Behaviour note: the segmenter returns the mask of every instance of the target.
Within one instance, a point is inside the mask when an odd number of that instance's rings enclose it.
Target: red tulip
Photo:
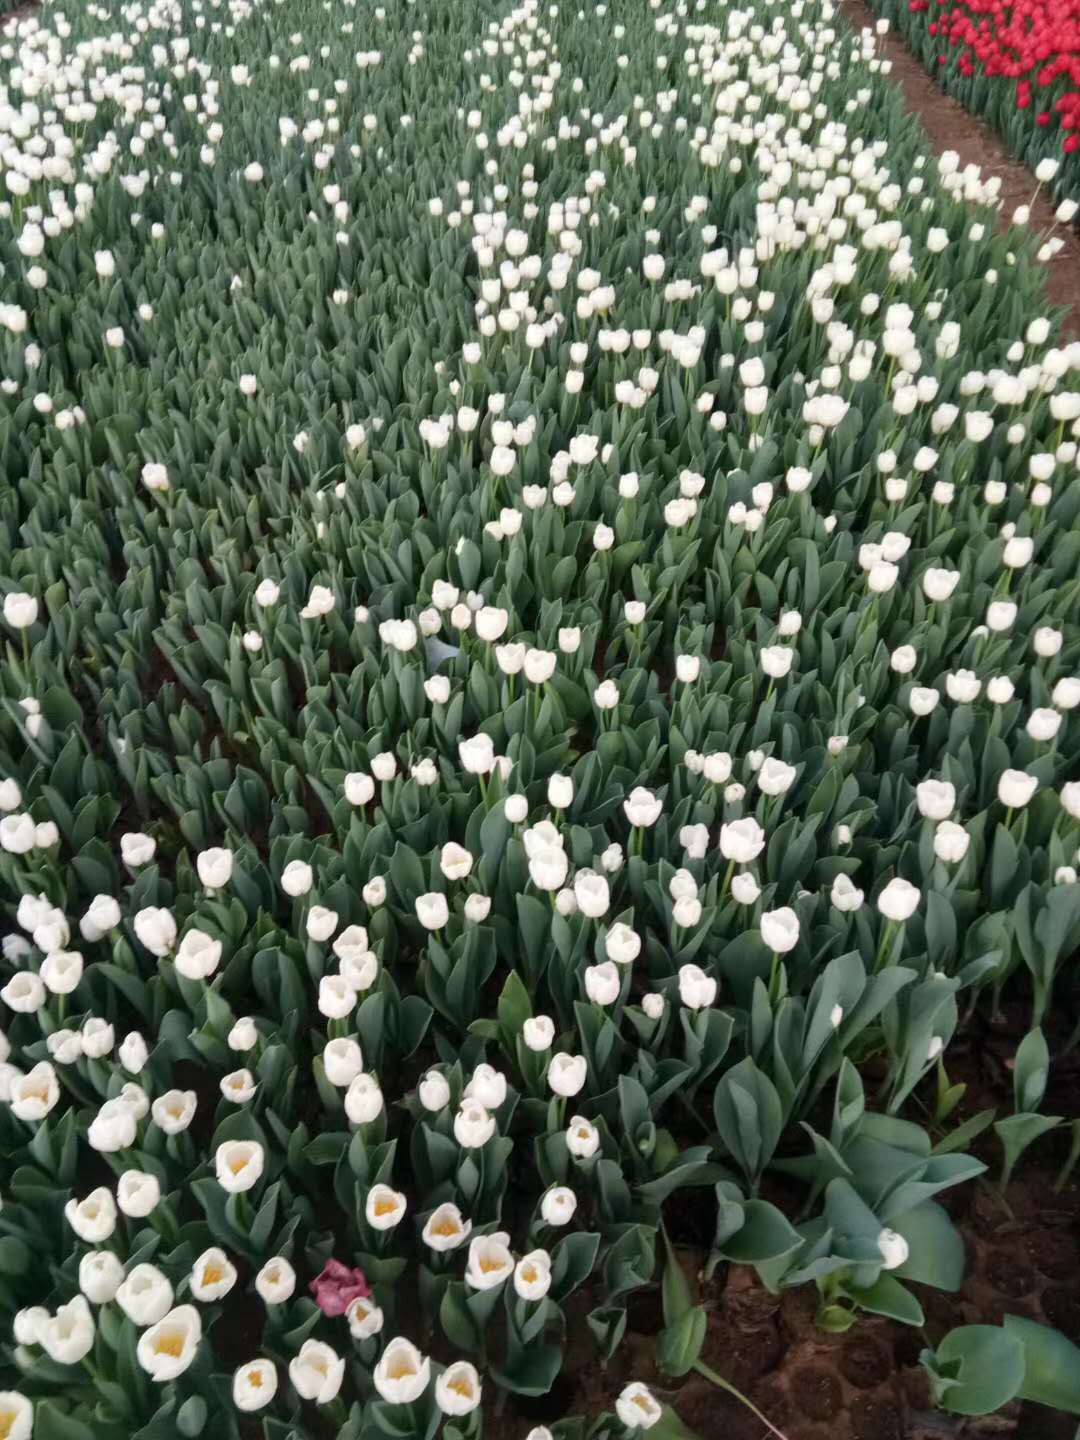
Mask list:
[[[328,1317],[339,1317],[345,1314],[350,1304],[356,1299],[370,1297],[371,1289],[362,1270],[358,1268],[351,1268],[334,1259],[329,1259],[320,1274],[309,1286],[321,1311]]]

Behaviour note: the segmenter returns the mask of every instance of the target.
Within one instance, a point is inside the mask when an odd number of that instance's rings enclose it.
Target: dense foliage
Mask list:
[[[1041,1026],[1080,931],[1078,345],[1060,346],[1042,308],[1039,242],[994,223],[995,182],[928,155],[874,53],[825,0],[727,6],[417,3],[129,3],[121,11],[61,1],[20,22],[0,41],[0,568],[6,656],[0,675],[0,897],[4,911],[0,1088],[0,1435],[51,1440],[314,1435],[474,1435],[499,1396],[543,1396],[561,1373],[568,1316],[620,1378],[615,1410],[559,1421],[559,1434],[676,1427],[672,1412],[619,1361],[629,1296],[665,1272],[660,1367],[675,1378],[700,1365],[706,1318],[662,1228],[674,1192],[692,1186],[717,1220],[711,1261],[753,1264],[770,1289],[816,1284],[823,1327],[845,1329],[861,1310],[922,1324],[917,1285],[959,1286],[964,1244],[935,1195],[985,1170],[967,1149],[994,1113],[956,1124],[947,1048],[967,1007],[993,1007],[1008,982],[1031,994],[1032,1028],[1016,1059],[1016,1113],[995,1120],[1006,1169],[1058,1118],[1039,1114],[1051,1059]],[[989,1409],[1014,1393],[1073,1404],[1036,1384],[1029,1332],[999,1330],[926,1357],[943,1404]],[[802,1213],[784,1215],[759,1192],[773,1172],[802,1189]]]

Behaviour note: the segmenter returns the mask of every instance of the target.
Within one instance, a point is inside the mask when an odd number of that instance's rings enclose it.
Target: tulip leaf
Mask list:
[[[1025,1352],[1023,1343],[1013,1335],[997,1326],[971,1325],[957,1328],[947,1334],[934,1352],[924,1351],[921,1358],[931,1377],[931,1381],[938,1403],[952,1413],[966,1415],[984,1415],[998,1410],[1021,1391],[1025,1375]]]
[[[1021,1344],[1024,1352],[1025,1366],[1023,1383],[1018,1393],[1022,1398],[1069,1414],[1080,1415],[1080,1348],[1059,1331],[1018,1316],[1005,1315],[1003,1323],[1005,1332]]]

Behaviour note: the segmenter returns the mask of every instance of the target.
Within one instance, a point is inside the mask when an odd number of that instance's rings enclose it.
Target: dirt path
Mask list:
[[[878,38],[878,51],[892,62],[891,79],[902,89],[908,111],[919,118],[937,152],[955,150],[964,164],[976,163],[985,174],[1001,177],[1002,215],[1008,218],[1018,206],[1031,203],[1037,187],[1031,172],[1010,155],[1004,142],[991,127],[959,105],[938,86],[896,32],[892,31],[884,39]],[[1062,327],[1067,339],[1080,338],[1080,235],[1070,226],[1058,225],[1054,219],[1054,204],[1046,193],[1039,195],[1032,207],[1032,230],[1041,235],[1053,230],[1066,244],[1048,267],[1048,296],[1053,305],[1069,308]],[[842,9],[853,28],[873,27],[879,18],[867,0],[842,0]]]

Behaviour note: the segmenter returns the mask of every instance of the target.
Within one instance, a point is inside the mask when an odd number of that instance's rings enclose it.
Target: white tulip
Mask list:
[[[321,1058],[325,1075],[330,1084],[339,1088],[347,1088],[363,1069],[363,1062],[361,1048],[357,1041],[351,1038],[343,1037],[329,1040],[323,1050]]]
[[[195,1261],[189,1279],[191,1293],[196,1300],[207,1303],[221,1299],[231,1291],[238,1278],[236,1268],[220,1248],[210,1247]]]
[[[12,628],[18,630],[26,629],[33,625],[37,619],[39,607],[36,598],[23,592],[11,592],[4,596],[3,613],[5,622]]]
[[[503,1231],[484,1236],[474,1236],[470,1243],[465,1272],[465,1283],[472,1288],[481,1291],[495,1288],[514,1272],[514,1260],[509,1248],[509,1235]]]
[[[921,897],[920,890],[902,877],[893,877],[878,895],[876,904],[879,912],[889,920],[896,922],[903,922],[910,918],[918,907]]]
[[[178,973],[188,980],[199,981],[208,979],[218,968],[222,953],[222,943],[199,929],[192,929],[185,934],[176,952],[174,963]]]
[[[723,824],[720,831],[720,849],[725,859],[744,865],[750,863],[760,855],[765,845],[765,832],[752,816]]]
[[[507,1081],[505,1076],[489,1064],[481,1063],[474,1070],[463,1092],[463,1098],[478,1101],[486,1110],[495,1111],[505,1102],[507,1093]]]
[[[853,882],[847,874],[841,873],[834,879],[830,892],[830,902],[839,911],[843,913],[851,913],[861,908],[864,898],[864,892],[855,886]]]
[[[118,1289],[115,1297],[118,1304],[128,1318],[139,1328],[157,1324],[168,1314],[173,1304],[173,1288],[166,1276],[150,1263],[140,1263],[132,1269]]]
[[[584,1117],[576,1116],[571,1119],[566,1131],[566,1142],[570,1154],[579,1159],[588,1159],[596,1154],[600,1146],[600,1135],[596,1127]]]
[[[713,1006],[717,992],[717,981],[708,975],[696,964],[687,964],[680,967],[678,974],[678,983],[680,998],[683,1005],[690,1009],[696,1010]]]
[[[180,1133],[188,1128],[194,1118],[197,1103],[195,1092],[191,1091],[182,1092],[175,1089],[167,1092],[153,1101],[151,1111],[153,1120],[164,1133],[168,1135]]]
[[[204,887],[211,890],[220,889],[228,883],[233,873],[234,858],[232,852],[225,848],[211,848],[198,854],[196,861],[197,872]]]
[[[761,649],[759,658],[763,672],[772,679],[784,678],[791,670],[795,652],[787,646],[766,646]]]
[[[436,1380],[435,1397],[438,1408],[443,1414],[450,1416],[461,1416],[469,1414],[478,1407],[481,1401],[482,1388],[479,1375],[474,1365],[466,1361],[457,1361],[448,1366]]]
[[[254,1283],[257,1292],[266,1305],[279,1305],[290,1299],[296,1289],[296,1276],[294,1268],[285,1257],[276,1256],[265,1262],[256,1275]]]
[[[382,1399],[393,1405],[411,1404],[425,1392],[430,1380],[430,1360],[404,1337],[395,1337],[384,1350],[372,1374],[373,1383]]]
[[[465,1148],[481,1148],[496,1133],[496,1120],[479,1101],[464,1101],[455,1115],[453,1126],[454,1135],[459,1145]]]
[[[70,1199],[65,1203],[64,1214],[69,1224],[79,1238],[91,1244],[99,1244],[110,1237],[115,1229],[117,1213],[116,1206],[112,1193],[104,1187],[99,1187],[81,1201]]]
[[[308,893],[311,889],[314,882],[314,874],[311,866],[305,862],[296,860],[286,865],[281,876],[280,882],[283,892],[293,898],[298,898]]]
[[[136,1139],[136,1118],[124,1101],[118,1098],[107,1101],[102,1105],[87,1131],[87,1140],[91,1148],[103,1153],[112,1153],[131,1148]]]
[[[423,1108],[431,1113],[438,1113],[449,1103],[451,1096],[450,1086],[443,1074],[436,1070],[429,1070],[421,1080],[418,1087],[418,1095]]]
[[[771,951],[777,954],[789,953],[799,941],[800,925],[796,913],[788,906],[776,910],[762,913],[760,922],[761,938]]]
[[[555,1034],[555,1028],[553,1020],[545,1015],[528,1018],[524,1023],[522,1029],[522,1037],[527,1048],[536,1053],[543,1053],[551,1047]]]
[[[122,1213],[131,1218],[144,1218],[153,1212],[161,1198],[160,1183],[153,1174],[132,1169],[122,1173],[118,1181],[117,1194],[117,1204]]]
[[[632,1382],[623,1388],[616,1401],[616,1411],[618,1418],[627,1429],[648,1429],[657,1424],[663,1416],[662,1408],[645,1385],[639,1382]]]
[[[112,1301],[124,1277],[123,1265],[119,1257],[111,1251],[97,1250],[85,1253],[79,1264],[79,1289],[91,1304],[101,1305]]]
[[[344,1106],[347,1117],[352,1124],[366,1124],[377,1118],[384,1108],[383,1094],[376,1078],[368,1073],[362,1072],[353,1079],[345,1093]]]
[[[640,935],[623,922],[619,921],[607,928],[604,938],[604,946],[606,957],[618,964],[631,964],[641,952],[642,942]]]
[[[39,1343],[51,1359],[58,1364],[76,1365],[89,1354],[94,1345],[96,1332],[94,1320],[85,1296],[80,1293],[66,1304],[59,1307],[55,1315],[40,1327],[38,1334]]]
[[[215,1170],[219,1184],[230,1194],[246,1192],[255,1186],[263,1173],[265,1162],[263,1146],[255,1141],[238,1140],[221,1143],[215,1153]]]
[[[561,1097],[571,1097],[579,1093],[584,1087],[588,1078],[588,1065],[585,1057],[581,1055],[571,1055],[565,1052],[560,1052],[553,1055],[547,1070],[548,1085],[555,1094]]]
[[[346,1313],[350,1334],[355,1340],[366,1340],[382,1332],[384,1322],[384,1312],[368,1298],[358,1297],[349,1304]]]
[[[150,862],[153,858],[156,848],[156,843],[153,838],[137,833],[129,832],[121,836],[121,853],[124,863],[130,868],[138,868]]]
[[[0,1391],[0,1435],[6,1436],[6,1440],[31,1440],[33,1425],[33,1406],[31,1401],[15,1391]]]
[[[1022,808],[1028,804],[1038,788],[1038,778],[1014,769],[1006,769],[999,778],[997,793],[999,801],[1008,808]]]
[[[345,1362],[328,1344],[308,1338],[302,1345],[300,1351],[289,1363],[289,1378],[294,1388],[302,1399],[313,1401],[317,1404],[328,1404],[338,1396],[344,1376]]]
[[[380,1183],[375,1185],[369,1190],[365,1204],[365,1217],[369,1225],[376,1231],[386,1231],[396,1227],[404,1217],[406,1210],[406,1198],[402,1193],[394,1191],[387,1185]]]
[[[445,895],[437,892],[431,892],[417,897],[415,904],[415,912],[423,927],[430,931],[440,930],[446,926],[449,916],[449,909]]]
[[[8,1099],[12,1112],[19,1120],[29,1123],[35,1123],[45,1118],[60,1100],[59,1082],[53,1065],[43,1061],[34,1065],[28,1073],[13,1077],[8,1092]]]
[[[445,1202],[433,1211],[423,1227],[422,1238],[427,1246],[441,1254],[457,1248],[468,1238],[472,1229],[472,1221],[463,1217],[458,1207],[451,1202]]]
[[[530,1252],[517,1262],[514,1271],[514,1289],[520,1299],[531,1302],[539,1300],[545,1297],[551,1285],[551,1258],[547,1251],[539,1248]]]
[[[368,804],[375,794],[375,783],[371,775],[364,772],[349,772],[345,777],[343,786],[345,797],[349,804],[360,807]]]
[[[263,1408],[273,1400],[278,1388],[278,1375],[273,1361],[260,1357],[241,1366],[234,1373],[232,1387],[233,1404],[242,1412],[249,1413]]]
[[[883,1269],[891,1270],[901,1267],[909,1257],[909,1245],[905,1238],[893,1230],[885,1228],[881,1231],[877,1238],[877,1247],[882,1257]]]
[[[442,847],[440,855],[440,869],[445,878],[453,881],[466,878],[472,870],[473,862],[473,855],[463,847],[455,842],[449,842]]]
[[[163,958],[171,952],[176,942],[177,928],[175,919],[169,910],[158,907],[148,907],[136,912],[133,923],[134,931],[141,944],[152,954],[159,958]]]
[[[663,802],[651,792],[643,787],[635,787],[624,802],[623,809],[631,826],[648,828],[655,824],[663,809]]]

